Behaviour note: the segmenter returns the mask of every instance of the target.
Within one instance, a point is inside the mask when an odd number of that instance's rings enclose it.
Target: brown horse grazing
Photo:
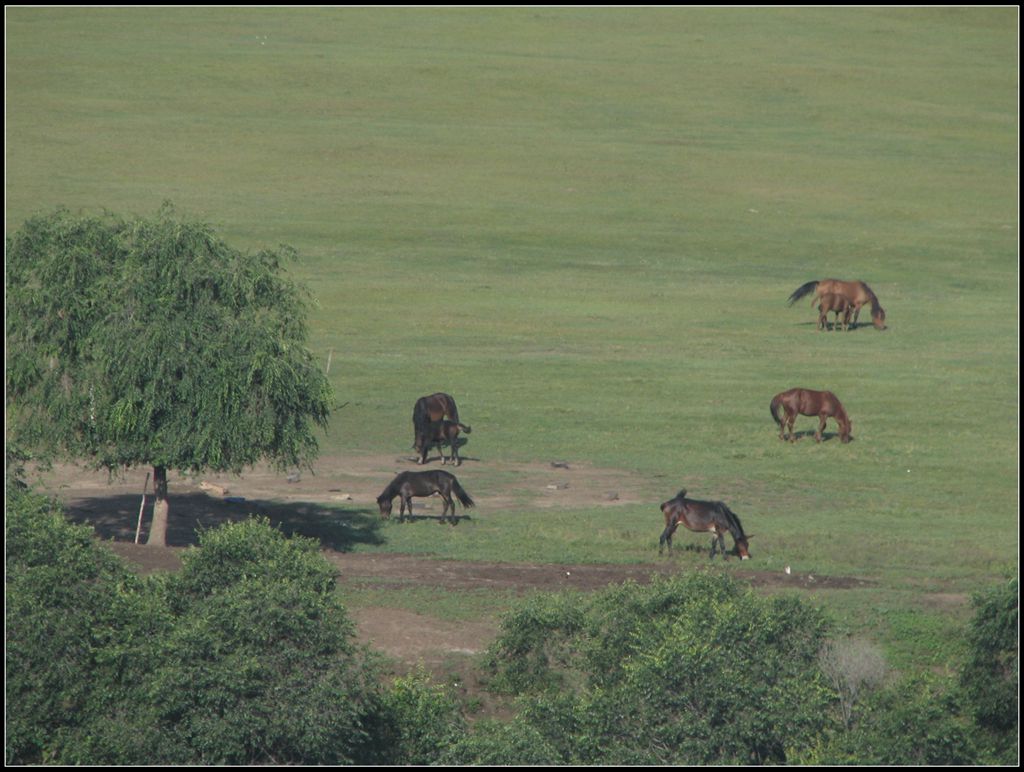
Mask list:
[[[423,472],[400,472],[387,486],[377,500],[382,519],[389,519],[392,511],[393,499],[397,496],[401,497],[399,521],[404,520],[406,511],[412,517],[411,497],[423,497],[439,493],[444,501],[443,511],[440,520],[442,524],[451,509],[450,519],[454,526],[458,521],[452,494],[467,508],[474,506],[474,501],[461,486],[455,476],[448,472],[440,470],[432,470]]]
[[[422,464],[426,462],[428,451],[432,446],[437,445],[441,454],[442,465],[447,463],[443,451],[443,444],[449,444],[451,449],[451,460],[456,467],[462,464],[458,452],[459,443],[458,436],[461,430],[470,435],[472,430],[470,426],[455,421],[439,420],[430,423],[426,431],[422,434],[417,436],[417,442],[422,444],[415,448],[420,455],[417,463]]]
[[[745,535],[739,519],[723,502],[700,501],[686,498],[686,490],[683,489],[672,499],[663,503],[661,507],[665,520],[665,528],[659,539],[659,555],[667,543],[670,555],[672,548],[672,537],[680,523],[690,530],[697,532],[711,532],[713,536],[709,558],[714,558],[717,546],[722,555],[723,559],[727,559],[724,540],[724,532],[729,531],[734,540],[734,548],[742,560],[749,559],[749,536]]]
[[[771,415],[780,428],[780,439],[786,440],[786,427],[788,423],[789,442],[795,442],[796,438],[793,427],[797,415],[819,416],[820,422],[815,436],[816,442],[821,442],[828,417],[833,417],[839,425],[841,442],[846,443],[851,440],[852,424],[843,406],[831,391],[818,391],[800,388],[794,388],[775,395],[770,404]],[[781,418],[778,411],[781,406],[786,414]]]
[[[825,293],[842,295],[853,304],[854,309],[853,322],[856,327],[860,309],[863,305],[870,304],[873,324],[878,330],[886,330],[885,311],[880,305],[877,297],[867,284],[862,281],[844,281],[836,279],[826,279],[824,280],[807,282],[792,293],[788,300],[790,306],[800,299],[813,292],[812,305]]]
[[[830,312],[834,312],[836,316],[833,326],[833,332],[839,328],[839,317],[841,312],[843,316],[842,327],[843,331],[847,331],[850,323],[850,319],[853,308],[853,304],[843,295],[831,293],[821,294],[821,301],[819,306],[818,330],[825,331],[828,327],[827,317]]]
[[[430,424],[446,417],[455,422],[459,421],[458,410],[454,398],[445,393],[438,392],[418,399],[415,404],[412,418],[414,426],[414,441],[413,448],[418,450],[429,442],[425,439],[430,433]],[[418,462],[423,463],[425,458]]]

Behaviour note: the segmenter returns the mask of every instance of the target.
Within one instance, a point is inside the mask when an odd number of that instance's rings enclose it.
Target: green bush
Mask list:
[[[489,652],[488,663],[497,687],[526,689],[522,716],[567,763],[620,764],[688,764],[784,762],[793,753],[812,746],[831,719],[836,696],[821,674],[817,660],[827,627],[818,610],[795,598],[762,598],[746,586],[721,575],[699,573],[654,581],[646,587],[631,582],[588,597],[567,595],[535,599],[505,619],[500,638]]]
[[[977,762],[977,749],[972,739],[973,729],[963,712],[953,685],[933,678],[913,677],[904,679],[870,694],[859,709],[857,722],[848,730],[834,735],[822,750],[800,760],[818,765],[838,765],[842,764],[910,766],[931,765],[969,765]]]
[[[395,765],[426,765],[440,763],[444,754],[462,738],[466,731],[466,723],[462,713],[462,706],[446,687],[433,683],[426,671],[419,669],[410,675],[397,678],[383,697],[382,725],[377,733],[376,742],[379,753],[376,763]]]
[[[8,557],[7,664],[8,735],[6,757],[10,763],[154,764],[350,763],[377,757],[375,730],[386,723],[377,669],[369,653],[353,643],[353,627],[334,590],[333,572],[311,541],[287,539],[264,522],[249,521],[202,534],[200,546],[187,555],[181,573],[140,579],[91,537],[91,529],[67,524],[55,504],[30,493],[9,490],[6,529]]]
[[[89,730],[98,702],[122,698],[122,684],[136,682],[145,666],[145,657],[139,657],[140,649],[168,628],[169,616],[139,579],[112,553],[96,544],[90,528],[68,524],[56,502],[17,486],[8,486],[5,525],[6,553],[6,668],[7,728],[6,759],[12,763],[42,763],[60,760]]]
[[[549,766],[563,763],[563,758],[540,731],[528,722],[518,718],[506,723],[493,720],[483,720],[476,724],[472,733],[465,735],[441,756],[439,763],[450,766],[458,765],[467,766]]]
[[[988,736],[995,759],[1001,763],[1018,763],[1017,737],[1019,722],[1019,581],[1014,577],[973,597],[975,614],[967,630],[969,653],[968,659],[961,673],[960,683],[970,704],[975,720]]]

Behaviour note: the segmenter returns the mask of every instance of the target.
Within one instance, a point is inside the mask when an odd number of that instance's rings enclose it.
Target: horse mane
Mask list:
[[[864,282],[860,281],[859,283],[868,296],[872,311],[872,316],[875,317],[881,312],[883,312],[878,299],[873,290]]]
[[[392,479],[378,497],[378,500],[383,499],[393,499],[398,493],[399,484],[398,483],[399,477],[396,477]]]
[[[841,423],[841,431],[849,432],[851,424],[850,420],[845,408],[840,401],[836,398],[836,419]]]
[[[722,502],[715,502],[715,510],[724,517],[725,523],[734,539],[741,539],[746,540],[746,536],[739,518],[729,507]]]

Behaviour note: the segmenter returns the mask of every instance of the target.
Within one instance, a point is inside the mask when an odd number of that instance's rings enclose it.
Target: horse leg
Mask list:
[[[822,439],[823,432],[825,428],[827,420],[827,416],[821,414],[818,429],[815,435],[815,440],[820,443]]]
[[[669,553],[671,556],[672,546],[672,536],[670,527],[666,526],[659,540],[659,555],[661,555],[664,547],[667,543]]]
[[[713,531],[713,536],[711,544],[711,548],[710,552],[709,559],[713,560],[716,553],[717,541],[717,536]]]
[[[665,538],[665,542],[668,548],[668,555],[671,556],[672,550],[672,535],[670,532]],[[659,550],[659,554],[661,554],[660,549]]]
[[[727,560],[728,556],[725,548],[724,533],[718,531],[717,537],[719,545],[719,551],[722,556],[723,560]]]
[[[789,438],[790,443],[796,443],[796,437],[794,429],[796,414],[794,413],[791,415],[787,413],[787,418]]]

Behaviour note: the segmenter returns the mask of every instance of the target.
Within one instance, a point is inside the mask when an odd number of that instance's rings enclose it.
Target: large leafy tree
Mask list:
[[[64,209],[30,219],[7,242],[7,280],[8,412],[13,438],[29,447],[49,448],[109,469],[137,465],[152,465],[156,500],[148,544],[165,545],[168,513],[167,470],[237,472],[265,458],[281,468],[306,465],[317,455],[314,426],[326,427],[332,401],[330,386],[306,347],[308,294],[284,275],[284,261],[295,256],[290,247],[248,253],[229,246],[208,224],[180,217],[166,204],[154,217],[127,219],[114,215],[76,216]]]

